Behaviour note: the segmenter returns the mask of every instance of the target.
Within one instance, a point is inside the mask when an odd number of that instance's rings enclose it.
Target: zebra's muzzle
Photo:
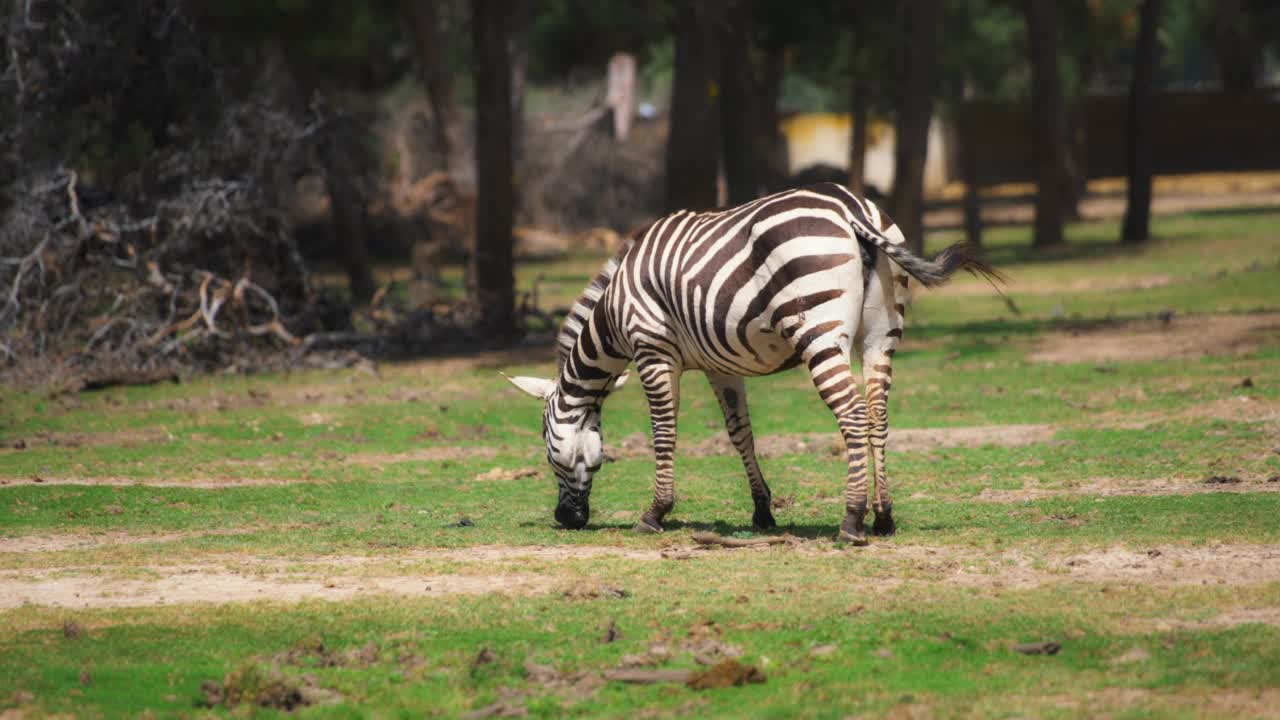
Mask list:
[[[583,528],[588,522],[590,513],[589,504],[584,501],[580,505],[561,502],[555,510],[555,519],[567,529],[575,530]]]

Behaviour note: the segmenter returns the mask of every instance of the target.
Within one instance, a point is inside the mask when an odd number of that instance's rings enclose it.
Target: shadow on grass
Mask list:
[[[839,527],[838,523],[822,524],[792,524],[780,525],[774,529],[765,531],[754,527],[747,517],[741,523],[727,520],[716,520],[711,522],[671,520],[665,523],[667,532],[686,530],[692,532],[711,532],[724,536],[731,536],[737,533],[750,533],[754,536],[759,537],[791,535],[799,538],[810,539],[835,539]],[[591,522],[582,530],[569,530],[554,523],[524,522],[519,526],[544,529],[551,528],[570,534],[575,538],[590,537],[594,532],[609,531],[634,531],[636,522]],[[636,532],[637,537],[647,534]]]

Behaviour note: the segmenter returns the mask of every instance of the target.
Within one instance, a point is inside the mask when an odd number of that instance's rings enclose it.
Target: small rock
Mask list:
[[[1124,653],[1109,660],[1114,665],[1147,661],[1151,657],[1148,651],[1141,647],[1135,646]]]
[[[538,664],[526,659],[524,666],[527,678],[531,681],[541,684],[548,684],[556,681],[560,678],[560,674],[553,666]]]
[[[1028,655],[1055,655],[1060,651],[1061,647],[1059,643],[1051,641],[1039,642],[1023,643],[1012,646],[1012,650],[1018,653]]]
[[[648,655],[632,654],[626,654],[621,658],[619,663],[622,668],[632,668],[650,666],[658,664],[658,659]]]

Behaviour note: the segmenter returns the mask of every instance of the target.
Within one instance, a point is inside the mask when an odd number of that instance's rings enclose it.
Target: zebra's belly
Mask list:
[[[749,376],[767,375],[795,366],[795,352],[789,343],[768,328],[758,327],[748,329],[745,344],[737,334],[730,335],[728,346],[718,341],[709,347],[686,340],[681,346],[685,349],[684,368],[697,369],[732,375]]]

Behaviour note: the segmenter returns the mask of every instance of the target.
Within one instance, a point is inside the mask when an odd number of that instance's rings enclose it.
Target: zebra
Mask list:
[[[581,529],[589,521],[591,484],[604,459],[600,409],[607,396],[625,383],[633,360],[648,401],[656,467],[654,500],[635,527],[639,532],[662,532],[664,520],[674,506],[674,459],[680,376],[687,369],[703,369],[720,404],[729,435],[744,465],[754,506],[753,524],[760,529],[776,528],[769,489],[755,455],[744,377],[767,375],[804,364],[820,396],[836,418],[846,449],[848,468],[844,498],[846,513],[836,539],[866,545],[869,446],[875,483],[873,534],[888,535],[896,532],[884,456],[893,356],[903,333],[905,295],[912,277],[926,286],[937,286],[962,269],[996,282],[1005,278],[958,242],[929,262],[908,251],[902,231],[873,203],[832,182],[775,193],[734,208],[708,212],[677,211],[660,219],[628,240],[598,272],[563,322],[557,341],[558,376],[555,380],[526,377],[507,378],[522,391],[544,400],[543,429],[547,457],[559,484],[555,519],[566,528]],[[859,351],[867,397],[861,395],[850,364],[850,351]]]

